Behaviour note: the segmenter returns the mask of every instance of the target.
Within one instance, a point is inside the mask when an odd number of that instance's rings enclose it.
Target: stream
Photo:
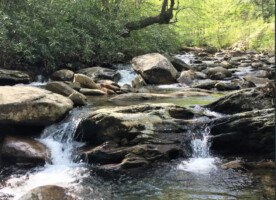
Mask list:
[[[171,200],[226,199],[249,200],[269,199],[265,194],[268,190],[264,182],[273,175],[273,170],[251,172],[239,170],[227,169],[221,169],[221,164],[237,158],[228,158],[213,154],[209,149],[210,145],[208,140],[208,136],[210,131],[209,127],[203,126],[200,130],[196,130],[198,137],[191,141],[191,145],[193,152],[192,157],[187,159],[181,158],[173,160],[168,163],[156,163],[153,167],[135,175],[122,175],[114,177],[102,177],[93,172],[92,167],[76,156],[74,151],[85,144],[73,140],[78,125],[89,111],[108,106],[123,106],[143,103],[141,102],[131,102],[117,103],[107,102],[108,98],[98,97],[89,97],[87,106],[72,109],[67,117],[60,122],[47,127],[43,130],[40,136],[35,139],[46,145],[51,151],[51,162],[42,167],[37,167],[27,170],[20,170],[5,174],[8,169],[4,169],[1,173],[4,178],[2,182],[3,188],[0,184],[0,199],[6,200],[17,199],[31,189],[39,186],[48,185],[56,185],[68,188],[71,195],[77,199],[82,200],[124,199],[127,200],[146,199],[153,200]],[[190,107],[193,109],[201,109],[200,106],[214,101],[221,96],[210,96],[203,99],[201,97],[177,98],[152,101],[148,102],[157,102],[174,103],[181,106]],[[129,84],[136,76],[131,67],[127,66],[120,66],[119,71],[122,77],[118,85]],[[158,92],[163,91],[180,90],[183,88],[174,85],[168,86],[164,85],[152,90]],[[43,87],[48,80],[42,80],[42,76],[36,83],[29,84],[38,87]],[[220,114],[204,110],[215,117],[221,117]],[[188,63],[192,55],[182,57]]]

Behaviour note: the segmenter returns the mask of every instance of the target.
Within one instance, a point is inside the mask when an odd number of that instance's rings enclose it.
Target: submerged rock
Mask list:
[[[73,108],[73,103],[70,99],[43,89],[33,87],[21,86],[2,86],[0,89],[0,127],[4,125],[10,125],[13,127],[14,125],[37,126],[46,126],[58,121],[70,110]]]
[[[103,91],[98,89],[91,89],[85,88],[81,88],[80,91],[82,94],[89,95],[105,95],[108,94]]]
[[[21,138],[6,136],[3,142],[2,146],[1,153],[4,159],[11,163],[15,163],[34,164],[45,164],[46,162],[50,162],[50,152],[48,148],[43,144],[33,139]]]
[[[275,146],[275,123],[274,108],[245,112],[227,116],[217,119],[213,120],[210,124],[211,130],[211,149],[215,150],[221,154],[234,155],[248,155],[261,156],[264,158],[274,158]]]
[[[163,99],[177,97],[193,97],[208,96],[211,94],[209,93],[208,93],[200,91],[184,91],[182,92],[177,92],[165,94],[153,93],[130,93],[118,95],[114,97],[109,99],[109,101],[137,101],[150,100]]]
[[[70,70],[62,69],[64,70],[59,70],[55,72],[52,74],[51,79],[55,81],[73,81],[74,76],[74,72]]]
[[[20,196],[19,200],[74,200],[74,198],[72,196],[68,195],[66,189],[63,188],[59,186],[53,185],[47,185],[45,186],[41,186],[33,189],[29,191],[21,197]]]
[[[83,158],[92,163],[98,163],[103,165],[108,164],[113,164],[113,168],[129,168],[147,165],[157,160],[169,160],[181,156],[188,157],[191,153],[191,149],[190,145],[191,135],[187,133],[188,127],[192,124],[189,120],[195,115],[185,108],[170,104],[143,104],[141,105],[101,109],[96,111],[92,111],[89,116],[81,122],[77,130],[78,139],[90,143],[93,147],[83,150]]]
[[[0,86],[3,85],[13,85],[21,83],[26,84],[30,82],[30,76],[26,73],[20,71],[14,70],[12,70],[0,69]]]
[[[205,107],[207,107],[214,111],[219,112],[226,114],[231,114],[240,112],[249,111],[256,109],[265,109],[274,107],[274,103],[275,87],[273,84],[268,84],[267,86],[261,87],[245,89],[234,92],[231,93],[210,104]]]
[[[132,66],[135,71],[142,76],[146,83],[151,84],[167,84],[176,83],[176,79],[177,71],[170,62],[167,58],[160,54],[156,53],[150,53],[152,54],[148,54],[136,57],[132,59]]]

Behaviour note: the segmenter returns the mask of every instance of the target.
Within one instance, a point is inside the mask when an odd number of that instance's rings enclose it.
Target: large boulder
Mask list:
[[[82,74],[84,74],[91,78],[94,82],[100,82],[102,80],[106,80],[119,81],[121,77],[120,73],[118,71],[111,69],[104,68],[102,67],[97,67],[99,66],[95,67],[85,68],[77,71],[77,73]]]
[[[50,152],[48,148],[43,144],[35,140],[26,138],[20,138],[8,136],[6,136],[3,142],[1,152],[2,155],[5,160],[11,163],[17,163],[32,164],[45,164],[46,162],[50,162]]]
[[[53,185],[47,185],[43,186],[37,187],[29,191],[25,194],[18,199],[20,200],[73,200],[75,199],[71,196],[67,194],[67,190],[59,186]]]
[[[87,104],[87,100],[85,96],[79,92],[75,90],[71,87],[63,82],[59,81],[54,81],[52,82],[51,82],[46,85],[46,89],[50,91],[64,96],[69,98],[73,101],[75,106],[80,106],[85,105]]]
[[[148,54],[136,57],[132,59],[132,66],[137,73],[141,75],[146,82],[146,83],[151,84],[168,84],[175,83],[176,81],[177,70],[176,70],[167,58],[160,54],[156,53],[150,53],[152,54]]]
[[[215,80],[220,80],[224,79],[228,77],[231,77],[232,75],[231,71],[229,71],[229,70],[222,67],[214,67],[216,68],[212,68],[208,69],[207,75],[210,79]]]
[[[12,70],[0,69],[0,86],[5,85],[13,85],[21,83],[26,84],[30,82],[30,76],[26,73],[20,71]]]
[[[70,70],[62,69],[64,70],[59,70],[55,72],[52,74],[51,79],[55,81],[73,81],[74,76],[74,72]]]
[[[73,102],[69,99],[63,96],[51,92],[43,89],[33,87],[23,86],[0,86],[0,127],[10,125],[11,128],[17,125],[29,126],[33,127],[37,126],[41,127],[49,125],[58,121],[70,110],[73,108]],[[8,129],[3,129],[6,131]]]
[[[240,112],[250,111],[256,109],[265,109],[274,107],[274,103],[275,87],[273,84],[269,84],[264,87],[251,88],[245,89],[235,92],[233,92],[206,106],[207,107],[214,111],[226,114],[232,114]]]
[[[191,149],[190,145],[191,135],[187,132],[192,124],[190,120],[195,115],[186,108],[177,106],[173,104],[141,104],[141,105],[101,109],[90,113],[87,118],[82,121],[78,127],[76,134],[79,140],[85,141],[93,147],[84,149],[82,156],[87,159],[90,163],[98,163],[104,165],[109,164],[121,168],[131,168],[149,164],[157,160],[169,160],[180,155],[186,157],[191,155]]]
[[[211,149],[215,150],[222,154],[234,155],[236,156],[241,155],[245,155],[262,156],[262,158],[275,158],[274,154],[275,152],[275,109],[273,108],[254,111],[240,113],[223,117],[215,120],[210,123],[211,131]]]

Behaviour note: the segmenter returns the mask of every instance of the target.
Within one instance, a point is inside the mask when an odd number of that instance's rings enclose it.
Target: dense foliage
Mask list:
[[[202,46],[215,46],[219,48],[235,47],[236,46],[240,48],[247,49],[253,48],[260,50],[266,50],[274,51],[275,41],[274,42],[275,28],[274,24],[275,22],[275,18],[274,14],[275,8],[274,1],[270,0],[206,0],[202,1],[190,0],[185,0],[185,4],[183,0],[183,11],[179,13],[178,17],[177,30],[181,37],[182,43],[189,46],[191,45]]]
[[[132,21],[136,21],[142,18],[156,15],[160,12],[162,1],[158,0],[50,0],[0,0],[0,66],[8,68],[12,68],[28,66],[34,66],[50,72],[58,67],[63,67],[73,62],[82,63],[86,65],[111,63],[123,61],[140,54],[151,52],[172,53],[178,50],[181,46],[186,45],[229,47],[237,42],[244,43],[246,48],[254,48],[261,49],[274,48],[274,8],[269,0],[262,0],[263,4],[255,0],[207,0],[203,1],[193,0],[179,1],[175,15],[178,21],[170,25],[164,24],[155,24],[136,31],[132,31],[129,37],[123,36],[126,31],[125,24]]]

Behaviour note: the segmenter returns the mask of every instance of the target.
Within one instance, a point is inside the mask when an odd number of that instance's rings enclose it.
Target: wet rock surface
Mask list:
[[[26,193],[26,194],[19,198],[19,200],[74,200],[74,198],[67,194],[67,190],[59,186],[53,185],[47,185],[45,186],[41,186],[33,189]]]
[[[50,162],[50,150],[43,144],[35,140],[26,138],[20,138],[16,137],[6,136],[3,142],[1,152],[3,159],[8,162],[15,164],[19,164],[22,163],[31,165],[44,164],[47,162]]]
[[[142,105],[122,107],[120,108],[107,108],[91,112],[89,117],[82,121],[78,128],[77,132],[78,138],[89,143],[94,147],[84,150],[83,157],[91,163],[99,163],[102,165],[111,164],[115,168],[130,168],[148,165],[154,161],[159,160],[169,160],[181,156],[188,157],[191,153],[191,148],[189,144],[192,136],[187,133],[188,127],[193,123],[189,121],[194,115],[192,112],[182,107],[176,106],[172,104],[142,104]]]
[[[205,107],[209,108],[214,111],[226,114],[231,114],[240,112],[249,111],[256,109],[265,109],[274,107],[275,103],[274,105],[275,88],[274,84],[268,84],[267,86],[261,87],[245,89],[235,92],[229,94],[210,104]]]
[[[226,116],[215,120],[210,123],[212,137],[211,138],[212,143],[211,148],[215,150],[221,154],[232,155],[262,155],[263,157],[272,158],[274,157],[275,145],[274,143],[275,139],[275,124],[274,107],[269,109],[264,109],[255,111],[243,112],[237,114],[231,115]]]

